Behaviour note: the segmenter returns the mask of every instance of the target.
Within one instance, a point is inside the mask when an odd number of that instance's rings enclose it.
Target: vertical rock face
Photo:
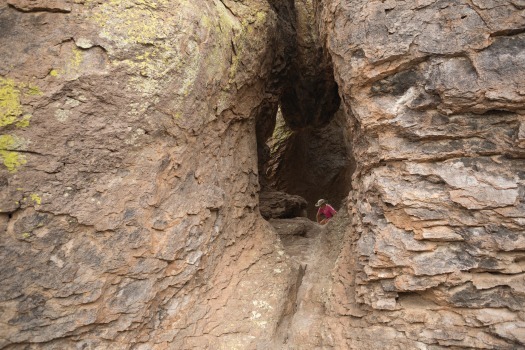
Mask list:
[[[524,4],[516,1],[350,1],[328,0],[323,2],[322,25],[323,37],[333,60],[335,75],[352,132],[357,169],[353,177],[350,207],[354,220],[336,265],[331,306],[337,321],[327,321],[337,348],[426,349],[449,347],[516,349],[525,345],[525,276],[524,272],[525,216],[525,162],[524,157],[525,63]]]
[[[1,115],[0,174],[1,285],[0,290],[0,347],[119,349],[162,349],[211,348],[217,344],[228,349],[262,347],[275,329],[284,308],[293,270],[278,244],[275,233],[256,211],[258,186],[255,118],[276,96],[266,93],[274,68],[277,15],[266,2],[133,0],[117,1],[10,1],[0,1],[0,111]]]

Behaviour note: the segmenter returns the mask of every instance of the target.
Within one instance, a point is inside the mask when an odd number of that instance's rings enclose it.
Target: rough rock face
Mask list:
[[[291,128],[295,130],[311,126],[318,127],[325,126],[339,108],[340,100],[337,87],[333,77],[333,71],[330,56],[326,53],[319,38],[316,16],[317,16],[316,1],[308,0],[282,1],[290,4],[286,9],[288,24],[291,28],[291,32],[286,39],[291,55],[282,84],[282,90],[280,96],[280,104],[284,117]]]
[[[480,1],[436,0],[405,2],[395,1],[327,0],[323,2],[322,33],[333,61],[335,73],[351,130],[357,167],[352,183],[353,189],[349,205],[353,220],[335,267],[330,308],[332,318],[326,322],[335,348],[420,349],[462,348],[515,349],[525,347],[525,254],[525,162],[524,158],[525,92],[525,9],[523,1]]]
[[[255,120],[267,104],[278,99],[268,87],[279,68],[273,66],[281,52],[275,50],[278,16],[265,1],[209,1],[175,2],[163,0],[86,1],[9,1],[0,1],[0,159],[0,261],[0,311],[0,348],[95,349],[206,349],[219,344],[224,349],[264,347],[276,329],[298,272],[281,250],[274,230],[259,216]]]
[[[516,349],[525,347],[525,111],[525,3],[521,0],[454,0],[378,1],[356,0],[291,1],[45,0],[0,0],[0,279],[0,349],[441,349],[445,348]],[[260,214],[258,190],[268,185],[264,169],[271,151],[264,145],[273,132],[279,103],[292,134],[282,151],[285,161],[297,159],[309,144],[338,146],[336,161],[317,160],[318,155],[309,152],[308,162],[281,164],[272,170],[276,181],[309,183],[308,177],[330,169],[342,183],[322,189],[349,199],[338,216],[323,228],[302,218],[266,222]],[[351,185],[346,181],[353,168],[337,163],[354,157],[356,168]],[[301,208],[305,203],[299,200],[283,208]]]

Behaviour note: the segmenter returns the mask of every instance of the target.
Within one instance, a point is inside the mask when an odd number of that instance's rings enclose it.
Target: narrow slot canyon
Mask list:
[[[525,348],[525,9],[523,1],[438,0],[402,1],[332,0],[118,0],[0,0],[0,261],[0,350],[223,350],[420,350],[477,349],[512,350]],[[317,201],[324,198],[338,212],[325,226],[316,223]]]
[[[263,217],[283,218],[297,216],[305,216],[301,209],[288,210],[284,208],[282,213],[267,213],[266,202],[274,191],[302,197],[307,202],[302,204],[308,218],[315,220],[316,210],[314,204],[322,197],[339,209],[351,189],[351,176],[355,168],[355,161],[352,154],[350,128],[340,102],[340,98],[337,85],[334,79],[332,62],[320,39],[318,19],[318,2],[286,1],[271,3],[279,18],[277,30],[279,51],[283,52],[282,59],[278,60],[275,77],[271,82],[271,91],[275,93],[275,99],[263,106],[256,118],[257,153]]]
[[[261,215],[270,223],[277,234],[286,254],[295,266],[296,280],[290,287],[276,331],[268,348],[284,350],[326,348],[329,344],[325,323],[328,302],[331,271],[335,268],[337,252],[341,251],[345,226],[351,222],[346,203],[346,199],[351,189],[351,176],[356,167],[352,152],[350,126],[342,107],[330,57],[322,46],[319,37],[315,2],[285,2],[274,5],[284,22],[280,24],[284,51],[290,55],[277,83],[278,96],[273,105],[266,105],[256,117],[256,133],[260,191],[259,204]],[[316,222],[317,209],[315,205],[319,199],[324,199],[340,212],[324,226]]]
[[[275,119],[267,125],[275,127],[270,132],[257,128],[257,134],[263,146],[258,145],[259,180],[261,184],[259,199],[261,213],[275,229],[286,253],[297,266],[297,281],[287,297],[288,306],[284,312],[272,343],[272,349],[323,348],[326,335],[322,333],[330,282],[330,273],[335,266],[336,252],[341,251],[344,228],[350,221],[345,202],[346,196],[350,192],[351,174],[355,167],[352,161],[350,143],[348,139],[346,120],[339,111],[322,126],[317,129],[307,126],[295,131],[288,126],[279,107]],[[340,213],[324,226],[316,223],[316,213],[318,208],[313,205],[321,198],[328,200]],[[270,135],[267,140],[259,135]]]

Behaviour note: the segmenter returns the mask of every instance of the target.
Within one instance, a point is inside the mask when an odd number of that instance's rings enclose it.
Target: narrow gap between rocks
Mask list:
[[[333,76],[332,66],[329,57],[322,56],[319,61],[323,63],[320,67],[305,67],[292,60],[287,74],[281,78],[281,89],[278,101],[264,103],[259,110],[256,127],[260,189],[260,208],[262,216],[267,219],[278,219],[298,217],[307,217],[315,222],[317,210],[315,203],[321,198],[327,200],[337,211],[341,208],[346,197],[351,189],[351,177],[355,168],[355,161],[352,155],[351,138],[345,114],[340,105],[337,85]],[[304,71],[314,75],[307,75]]]
[[[351,189],[351,177],[355,167],[355,162],[352,156],[351,137],[344,112],[341,107],[337,84],[335,82],[331,58],[321,43],[317,21],[320,6],[317,0],[312,2],[298,0],[278,1],[269,0],[278,17],[278,32],[274,51],[278,52],[274,70],[274,76],[268,89],[275,98],[268,100],[260,106],[256,119],[256,128],[260,189],[260,209],[262,216],[267,219],[276,218],[288,218],[305,216],[315,221],[317,209],[314,204],[322,197],[338,210]]]
[[[259,168],[261,185],[260,202],[261,213],[273,226],[279,237],[286,253],[298,266],[296,283],[290,290],[287,302],[289,306],[282,316],[273,344],[275,349],[322,348],[324,344],[323,321],[327,314],[326,305],[331,273],[337,256],[345,229],[348,222],[348,214],[344,208],[344,201],[350,190],[352,173],[355,168],[344,114],[338,110],[320,126],[314,124],[295,129],[290,126],[282,109],[278,108],[274,122],[275,126],[271,134],[260,149]],[[319,198],[327,199],[340,213],[325,226],[317,225],[315,218],[317,209],[315,204]]]
[[[287,302],[288,306],[282,317],[273,343],[276,349],[295,349],[298,345],[313,349],[322,347],[322,321],[326,313],[325,307],[326,291],[325,286],[329,284],[329,278],[344,231],[349,219],[345,209],[325,226],[316,224],[317,201],[322,198],[326,200],[337,210],[343,209],[345,200],[351,189],[351,179],[355,166],[351,144],[351,137],[345,114],[342,109],[330,57],[320,43],[316,21],[316,2],[292,1],[273,2],[272,4],[281,21],[277,51],[282,53],[276,76],[272,83],[272,91],[277,98],[268,100],[260,106],[256,118],[256,131],[260,188],[259,205],[261,214],[274,228],[280,238],[287,255],[297,264],[297,280],[291,289]],[[309,19],[308,24],[296,22]]]

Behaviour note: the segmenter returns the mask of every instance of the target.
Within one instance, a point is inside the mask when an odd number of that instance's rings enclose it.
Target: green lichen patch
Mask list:
[[[178,53],[171,40],[175,34],[175,28],[177,24],[166,20],[166,13],[161,9],[168,4],[168,0],[110,0],[94,7],[90,19],[100,27],[100,36],[112,42],[117,50],[112,52],[122,50],[128,52],[133,51],[133,55],[125,55],[128,59],[120,60],[113,60],[113,64],[123,64],[129,67],[131,72],[147,79],[161,79],[166,73],[178,60]],[[150,90],[148,82],[134,81],[131,85],[133,89],[148,94]]]
[[[15,125],[20,128],[24,128],[29,126],[30,122],[30,119],[33,117],[30,115],[24,115]]]
[[[27,85],[27,94],[30,95],[41,95],[42,93],[42,91],[36,86],[31,85]]]
[[[23,128],[27,127],[32,116],[27,114],[22,116],[23,112],[21,101],[21,97],[38,95],[42,94],[41,90],[36,86],[26,83],[18,83],[11,79],[0,77],[0,127],[3,127],[14,124],[18,127]]]
[[[135,43],[146,44],[154,44],[157,39],[162,38],[166,38],[170,30],[170,24],[162,20],[153,9],[156,9],[167,1],[141,0],[134,1],[128,0],[112,0],[107,2],[96,8],[93,20],[102,27],[102,36],[119,44],[125,44],[127,45]]]
[[[21,98],[29,96],[33,96],[43,94],[37,86],[23,82],[16,82],[10,78],[0,77],[0,128],[4,128],[8,127],[25,128],[29,126],[32,116],[24,113],[22,105]],[[26,163],[26,157],[17,151],[23,144],[22,139],[10,134],[2,134],[0,137],[0,160],[9,172],[16,172],[19,167]]]
[[[73,53],[71,61],[71,66],[75,68],[79,68],[83,60],[83,56],[82,52],[79,48],[75,47],[73,47]]]
[[[76,79],[80,75],[82,67],[84,60],[84,51],[73,45],[72,44],[66,54],[66,58],[64,64],[62,68],[62,72],[66,80],[72,80]],[[56,77],[60,74],[57,70],[52,70],[49,74]]]

